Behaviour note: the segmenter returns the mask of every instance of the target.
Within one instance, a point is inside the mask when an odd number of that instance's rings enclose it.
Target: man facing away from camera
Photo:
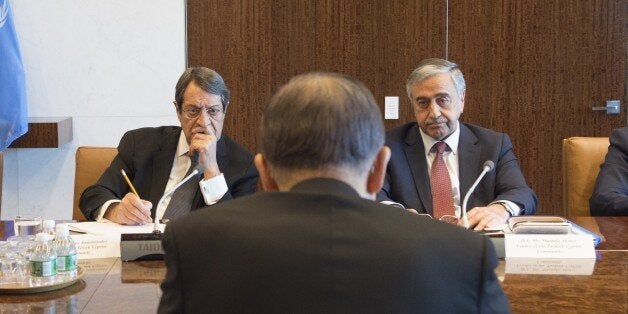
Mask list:
[[[263,114],[260,131],[260,153],[254,158],[265,192],[214,205],[211,210],[199,210],[170,223],[163,237],[167,275],[161,286],[163,293],[159,307],[160,313],[199,312],[234,313],[421,313],[474,313],[509,312],[508,301],[494,273],[497,262],[494,249],[488,238],[464,229],[375,202],[375,195],[382,186],[390,151],[384,144],[384,128],[379,110],[370,91],[360,82],[342,75],[330,73],[310,73],[295,77],[273,96]]]

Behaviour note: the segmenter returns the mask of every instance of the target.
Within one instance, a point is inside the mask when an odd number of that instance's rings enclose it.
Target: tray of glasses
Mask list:
[[[48,277],[34,277],[27,275],[20,279],[10,278],[3,276],[0,277],[0,294],[23,294],[44,292],[61,289],[72,285],[82,278],[85,273],[85,269],[79,265],[75,271],[59,273],[56,275]]]

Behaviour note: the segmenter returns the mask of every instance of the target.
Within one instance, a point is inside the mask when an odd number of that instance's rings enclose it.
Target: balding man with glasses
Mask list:
[[[156,215],[158,219],[175,219],[201,207],[237,197],[254,193],[257,187],[258,173],[254,166],[252,153],[222,133],[225,115],[229,102],[229,91],[222,77],[215,71],[201,66],[185,69],[176,86],[174,106],[181,126],[166,126],[132,130],[123,135],[118,148],[118,154],[96,184],[87,188],[80,198],[80,208],[87,219],[99,221],[106,219],[121,224],[149,224]],[[121,170],[126,174],[130,183],[126,182]],[[181,182],[189,177],[188,181]]]

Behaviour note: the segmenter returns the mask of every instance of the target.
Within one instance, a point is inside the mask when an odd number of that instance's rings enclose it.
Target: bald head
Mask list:
[[[276,174],[290,175],[296,172],[305,171],[333,174],[346,171],[360,173],[368,172],[376,155],[384,143],[384,129],[380,112],[370,91],[360,82],[347,76],[331,73],[309,73],[294,77],[273,96],[263,114],[260,133],[262,153]]]

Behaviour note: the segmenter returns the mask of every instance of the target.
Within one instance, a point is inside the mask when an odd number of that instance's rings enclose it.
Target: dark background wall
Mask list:
[[[312,70],[341,72],[357,77],[371,89],[383,110],[384,96],[400,96],[400,120],[386,120],[386,127],[391,128],[414,119],[404,86],[405,78],[421,59],[429,57],[447,58],[459,64],[467,81],[466,106],[461,120],[510,134],[526,179],[539,197],[541,214],[562,215],[561,140],[573,136],[608,136],[614,127],[626,125],[626,39],[628,2],[621,0],[589,1],[565,0],[470,0],[458,1],[324,0],[316,1],[294,0],[187,0],[188,62],[190,66],[207,66],[221,72],[232,92],[232,100],[226,120],[226,132],[253,151],[257,150],[257,130],[262,109],[272,93],[294,75]],[[613,116],[591,110],[592,105],[601,106],[608,99],[622,99],[622,114]]]

